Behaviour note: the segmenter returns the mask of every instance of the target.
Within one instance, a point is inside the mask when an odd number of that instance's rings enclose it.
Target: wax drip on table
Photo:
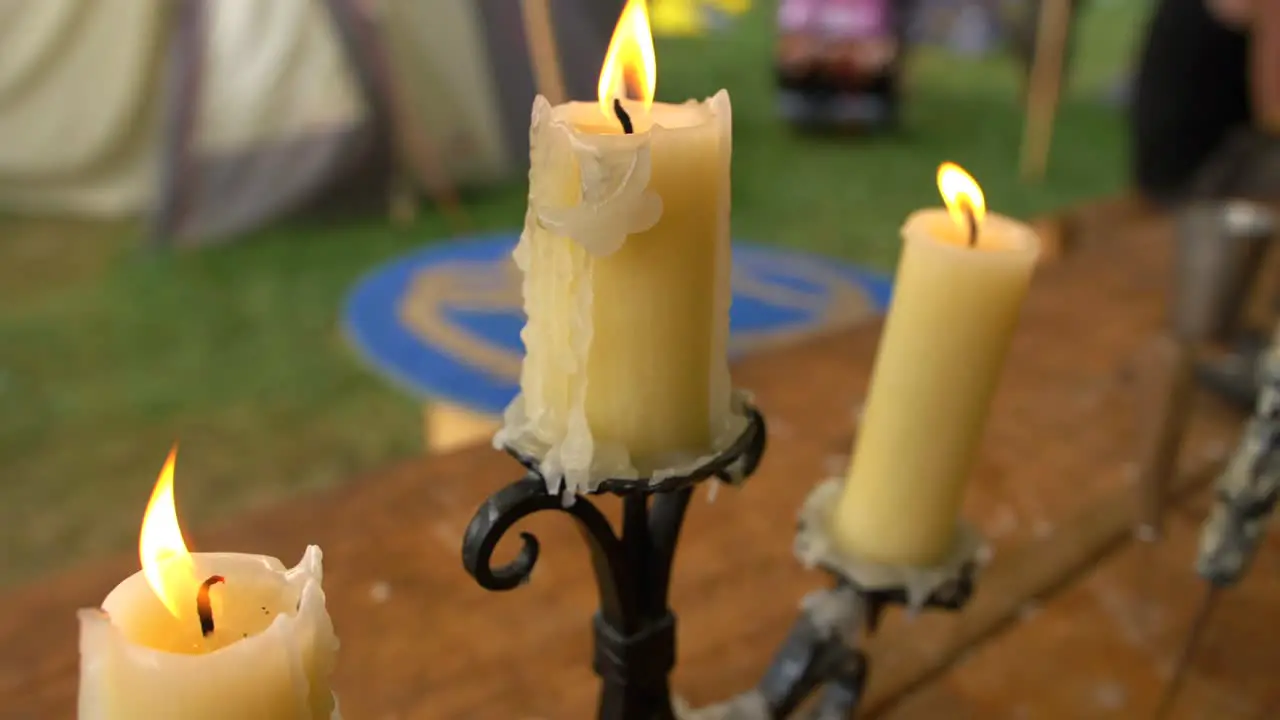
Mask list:
[[[210,597],[210,589],[213,585],[225,582],[224,576],[213,575],[202,583],[197,595],[197,611],[201,627],[202,636],[207,637],[214,632],[215,626]]]
[[[622,127],[625,134],[629,135],[634,133],[634,127],[631,119],[629,115],[623,107],[620,99],[614,98],[613,105],[614,112]]]

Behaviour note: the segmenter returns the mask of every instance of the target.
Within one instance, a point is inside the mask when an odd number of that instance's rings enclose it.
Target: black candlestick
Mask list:
[[[533,513],[549,509],[573,516],[589,548],[601,606],[594,619],[594,668],[602,682],[598,720],[675,720],[668,677],[675,664],[676,618],[667,602],[676,544],[694,486],[711,477],[730,484],[739,484],[754,472],[766,447],[766,430],[763,416],[752,407],[745,407],[746,429],[728,449],[690,472],[652,482],[648,479],[609,479],[599,484],[593,493],[610,493],[623,498],[622,534],[616,534],[605,515],[584,497],[564,499],[548,491],[537,459],[512,448],[506,449],[527,468],[526,476],[494,494],[480,507],[466,530],[462,551],[464,568],[487,590],[510,591],[528,580],[539,554],[539,543],[531,533],[520,533],[524,545],[512,562],[494,569],[490,564],[495,547],[510,527]]]
[[[834,587],[810,596],[800,616],[757,687],[772,720],[790,717],[809,696],[821,689],[822,694],[810,720],[846,720],[856,712],[862,699],[870,662],[853,640],[860,615],[869,636],[874,631],[885,609],[891,606],[909,606],[907,594],[903,589],[867,591],[858,587],[838,575]],[[973,593],[975,565],[965,565],[961,575],[934,591],[924,603],[922,608],[959,611]]]
[[[842,484],[831,480],[814,488],[801,511],[795,546],[797,557],[808,566],[824,570],[834,579],[833,587],[810,594],[785,641],[755,688],[723,703],[688,713],[683,720],[782,720],[793,716],[810,697],[820,692],[806,720],[848,720],[859,710],[871,662],[859,646],[859,632],[873,633],[887,608],[897,606],[913,609],[961,610],[974,591],[979,560],[984,553],[980,538],[965,525],[957,534],[951,555],[937,568],[900,567],[869,563],[843,554],[833,542],[827,527]]]

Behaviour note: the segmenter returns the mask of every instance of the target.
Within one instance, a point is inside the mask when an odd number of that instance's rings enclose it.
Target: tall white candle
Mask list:
[[[311,545],[296,568],[286,569],[277,558],[231,553],[188,554],[179,530],[172,495],[173,454],[159,479],[144,521],[142,552],[144,569],[121,582],[106,598],[100,608],[81,610],[79,718],[83,720],[139,720],[143,718],[181,718],[185,720],[279,720],[327,720],[340,717],[328,681],[336,662],[338,643],[325,607],[320,549]],[[221,578],[208,586],[204,610],[199,609],[204,578]]]
[[[836,511],[833,536],[844,552],[867,560],[899,566],[928,566],[945,560],[955,538],[958,513],[996,385],[1037,259],[1040,244],[1030,227],[997,214],[987,215],[979,186],[960,168],[946,163],[939,171],[939,184],[949,208],[915,212],[902,227],[903,252],[844,491]]]
[[[529,206],[515,261],[523,273],[525,358],[521,370],[521,394],[507,411],[497,441],[525,447],[542,459],[542,470],[552,484],[564,480],[572,489],[588,489],[603,478],[656,474],[709,455],[733,439],[743,426],[731,403],[727,356],[730,294],[729,175],[731,149],[731,108],[724,90],[706,102],[677,105],[653,103],[656,69],[644,1],[631,0],[624,9],[602,70],[599,103],[572,102],[553,107],[539,96],[533,107]],[[630,76],[645,95],[641,101],[623,101],[623,76]]]

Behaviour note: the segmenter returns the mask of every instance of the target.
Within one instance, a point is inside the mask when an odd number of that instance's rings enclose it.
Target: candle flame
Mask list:
[[[656,88],[656,56],[647,8],[646,0],[628,0],[617,23],[603,63],[598,82],[598,101],[604,116],[614,117],[613,100],[627,97],[628,87],[639,94],[646,111],[653,105]]]
[[[176,512],[173,486],[177,449],[176,444],[172,449],[160,473],[145,512],[141,528],[139,550],[144,577],[152,590],[174,617],[180,617],[181,598],[194,598],[196,586],[194,564],[183,538]]]
[[[980,186],[970,174],[955,163],[947,162],[939,166],[937,173],[937,182],[939,190],[951,217],[958,227],[967,232],[970,227],[970,213],[975,226],[981,227],[986,211],[985,198]]]

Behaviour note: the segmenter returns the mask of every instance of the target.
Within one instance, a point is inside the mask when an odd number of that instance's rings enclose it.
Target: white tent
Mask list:
[[[527,159],[527,125],[533,90],[516,0],[0,0],[0,189],[0,212],[68,214],[95,217],[143,216],[151,218],[158,238],[199,241],[230,237],[313,202],[321,194],[355,178],[383,181],[399,166],[426,189],[448,183],[483,184],[523,173]],[[590,96],[599,63],[623,0],[559,0],[553,8],[571,93]]]

